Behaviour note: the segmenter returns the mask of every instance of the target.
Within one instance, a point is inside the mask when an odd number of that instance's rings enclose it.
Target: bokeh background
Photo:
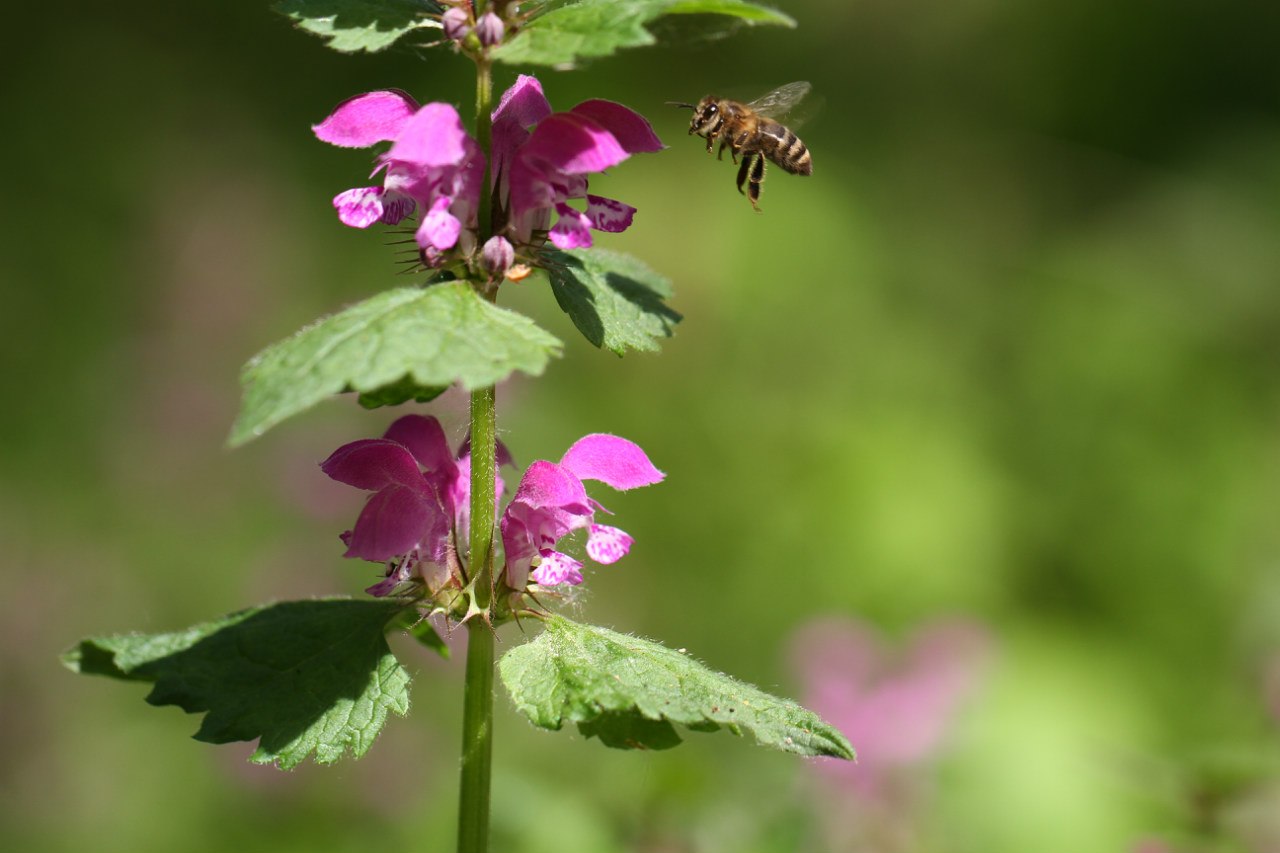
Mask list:
[[[509,287],[502,296],[567,341],[565,356],[541,378],[500,389],[502,435],[521,462],[556,456],[583,432],[612,431],[637,440],[669,475],[663,486],[605,499],[638,544],[624,563],[594,572],[574,610],[586,619],[663,640],[738,676],[821,707],[852,736],[864,762],[844,775],[722,735],[695,735],[671,753],[616,753],[569,733],[536,732],[498,698],[495,851],[966,851],[1279,850],[1280,523],[1280,5],[1088,0],[803,2],[783,3],[801,28],[746,30],[724,41],[669,43],[541,77],[555,105],[606,96],[645,111],[671,149],[632,160],[592,186],[640,208],[632,230],[602,243],[636,253],[674,280],[685,321],[661,354],[616,358],[583,342],[541,286]],[[222,446],[237,405],[239,364],[316,316],[403,281],[381,236],[340,227],[328,198],[364,178],[366,156],[316,143],[307,128],[347,95],[390,85],[469,108],[470,65],[445,51],[336,56],[255,1],[196,6],[124,0],[55,13],[31,4],[6,11],[0,328],[4,413],[0,420],[0,847],[38,851],[339,851],[452,849],[461,667],[398,643],[416,679],[411,717],[393,720],[365,760],[286,773],[245,764],[250,745],[213,747],[190,740],[197,718],[143,704],[144,687],[72,676],[56,656],[84,634],[173,629],[266,599],[356,593],[372,581],[366,565],[342,560],[337,536],[357,515],[360,495],[327,481],[314,465],[340,443],[380,432],[393,416],[332,401],[233,454]],[[817,167],[810,180],[770,173],[759,215],[733,189],[734,171],[684,135],[687,113],[662,105],[716,91],[748,97],[793,79],[811,79],[826,105],[802,130]],[[451,394],[429,408],[461,436],[464,402]]]

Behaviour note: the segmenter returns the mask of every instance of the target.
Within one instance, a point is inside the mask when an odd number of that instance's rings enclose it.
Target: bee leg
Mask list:
[[[736,184],[739,192],[744,193],[744,185],[747,181],[751,166],[752,158],[749,156],[744,156],[738,171]]]
[[[765,157],[760,154],[754,154],[747,184],[747,196],[756,212],[760,212],[758,205],[765,173]],[[749,160],[744,158],[744,166]]]
[[[712,149],[714,142],[714,138],[709,136],[706,140],[706,151],[709,155],[712,151]]]
[[[717,160],[722,160],[723,153],[725,149],[728,145],[728,140],[722,138],[718,149],[717,156]],[[736,156],[735,161],[736,163]],[[731,151],[732,154],[732,148]]]

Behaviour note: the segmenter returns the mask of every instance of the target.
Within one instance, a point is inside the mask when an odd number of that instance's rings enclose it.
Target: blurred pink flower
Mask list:
[[[803,703],[841,730],[857,750],[857,763],[817,758],[811,765],[821,779],[833,845],[842,849],[887,851],[913,848],[914,825],[929,762],[938,756],[963,702],[980,683],[990,644],[987,632],[974,622],[956,621],[923,626],[902,649],[889,649],[872,627],[851,619],[831,618],[808,623],[793,637],[792,659],[803,680]]]

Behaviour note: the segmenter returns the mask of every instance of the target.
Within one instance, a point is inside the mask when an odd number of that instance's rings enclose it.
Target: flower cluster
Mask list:
[[[395,225],[421,210],[415,238],[423,265],[437,269],[455,260],[474,264],[494,276],[509,269],[518,255],[534,260],[544,239],[563,249],[591,246],[591,230],[619,232],[630,226],[635,209],[619,201],[589,194],[587,176],[617,165],[635,153],[659,151],[664,147],[645,118],[618,103],[596,99],[585,101],[566,112],[554,113],[537,79],[523,74],[501,99],[493,114],[491,178],[489,190],[494,198],[493,234],[477,256],[478,214],[486,164],[484,152],[466,131],[454,106],[438,102],[419,105],[409,94],[396,90],[375,91],[346,100],[312,130],[320,140],[344,147],[368,147],[390,141],[390,148],[379,157],[373,176],[383,173],[382,185],[349,189],[333,198],[341,222],[362,229],[377,223]],[[568,204],[575,199],[584,201],[582,210]]]
[[[323,471],[334,480],[373,492],[352,529],[341,534],[348,551],[344,556],[389,563],[387,579],[366,590],[374,595],[383,596],[414,577],[421,578],[432,593],[447,583],[458,563],[457,546],[468,538],[470,511],[470,448],[465,442],[456,453],[452,452],[439,422],[434,418],[408,414],[395,421],[380,439],[359,440],[342,446],[320,465]],[[496,451],[498,465],[514,464],[505,446],[498,441]],[[495,502],[503,495],[502,479],[495,473]]]
[[[321,464],[322,470],[335,480],[372,492],[354,527],[341,536],[347,547],[345,556],[388,563],[387,577],[366,591],[384,597],[409,581],[420,581],[431,595],[453,582],[467,583],[458,549],[469,535],[470,456],[467,442],[453,453],[436,418],[409,414],[395,421],[381,438],[360,440],[342,446]],[[627,554],[633,538],[615,527],[595,523],[595,512],[607,510],[586,495],[583,480],[597,480],[621,491],[657,483],[664,477],[636,444],[616,436],[593,433],[574,443],[558,463],[537,461],[528,468],[500,520],[508,586],[522,591],[530,579],[542,586],[582,583],[582,563],[555,548],[572,531],[588,528],[587,554],[596,562],[609,565]],[[514,464],[506,447],[498,442],[497,465]],[[503,493],[503,483],[495,471],[495,513]]]
[[[452,5],[441,14],[441,24],[445,38],[461,43],[470,35],[474,33],[480,45],[484,47],[491,47],[501,43],[506,30],[502,18],[491,9],[482,14],[479,18],[475,18],[473,4],[467,0],[453,0]]]
[[[633,153],[657,152],[664,147],[646,120],[628,108],[608,100],[590,99],[565,112],[554,113],[537,78],[523,74],[504,94],[493,114],[493,169],[498,205],[506,214],[506,234],[519,244],[528,244],[536,232],[547,231],[550,241],[560,249],[591,247],[591,229],[615,233],[624,231],[631,223],[636,209],[617,200],[589,194],[587,174],[599,173],[626,160]],[[585,199],[584,212],[568,205],[569,200]],[[553,211],[558,219],[555,225],[547,230]]]
[[[526,471],[509,506],[501,517],[500,526],[505,553],[508,584],[515,589],[522,589],[535,559],[539,563],[532,573],[533,580],[543,586],[582,583],[582,563],[556,550],[557,542],[576,529],[588,528],[587,554],[597,563],[612,564],[627,554],[634,540],[619,528],[594,523],[595,510],[607,512],[602,505],[587,496],[583,480],[595,480],[621,491],[658,483],[666,476],[654,467],[642,449],[630,441],[612,435],[596,434],[585,436],[568,449],[559,463],[540,461],[533,463]]]

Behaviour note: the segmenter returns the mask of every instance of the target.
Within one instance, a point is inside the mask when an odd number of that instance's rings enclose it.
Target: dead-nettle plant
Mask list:
[[[447,655],[439,630],[465,629],[467,637],[458,850],[487,849],[496,630],[515,620],[525,628],[495,667],[518,710],[536,726],[557,731],[569,723],[609,747],[663,749],[679,744],[678,726],[703,733],[723,728],[797,755],[853,758],[842,734],[806,709],[714,671],[681,650],[566,618],[553,609],[585,576],[578,554],[607,565],[626,556],[633,538],[601,518],[608,512],[587,487],[626,490],[657,484],[665,477],[637,444],[614,435],[589,434],[571,443],[557,462],[535,461],[525,469],[505,507],[502,474],[514,459],[497,437],[494,386],[516,371],[538,376],[562,344],[528,318],[496,305],[505,282],[548,282],[557,303],[594,345],[613,351],[654,350],[681,317],[666,305],[670,282],[634,257],[592,247],[594,231],[622,232],[633,222],[633,206],[589,192],[589,176],[664,147],[645,118],[621,103],[595,98],[556,112],[537,77],[522,75],[494,103],[493,63],[563,67],[655,41],[645,26],[661,16],[697,14],[698,23],[794,25],[786,15],[744,0],[583,0],[568,2],[369,0],[333,0],[280,0],[277,9],[342,52],[377,51],[397,42],[448,49],[476,66],[475,116],[468,129],[447,92],[432,91],[424,104],[404,90],[374,91],[348,99],[312,128],[320,141],[349,148],[379,147],[372,185],[343,191],[332,200],[341,223],[358,229],[383,224],[402,231],[421,283],[384,291],[309,326],[254,357],[243,370],[244,401],[229,442],[237,446],[332,395],[353,391],[367,408],[429,401],[456,383],[470,393],[470,434],[455,450],[435,418],[411,413],[395,420],[382,436],[342,445],[320,467],[329,477],[369,493],[353,527],[342,535],[346,555],[380,565],[368,598],[289,601],[250,608],[172,633],[94,637],[81,641],[63,659],[75,671],[154,683],[146,701],[205,714],[196,737],[211,743],[257,739],[252,761],[291,768],[311,756],[320,764],[366,753],[390,713],[406,714],[410,676],[386,644],[387,631],[403,631]],[[581,551],[570,538],[583,529],[587,539]]]

